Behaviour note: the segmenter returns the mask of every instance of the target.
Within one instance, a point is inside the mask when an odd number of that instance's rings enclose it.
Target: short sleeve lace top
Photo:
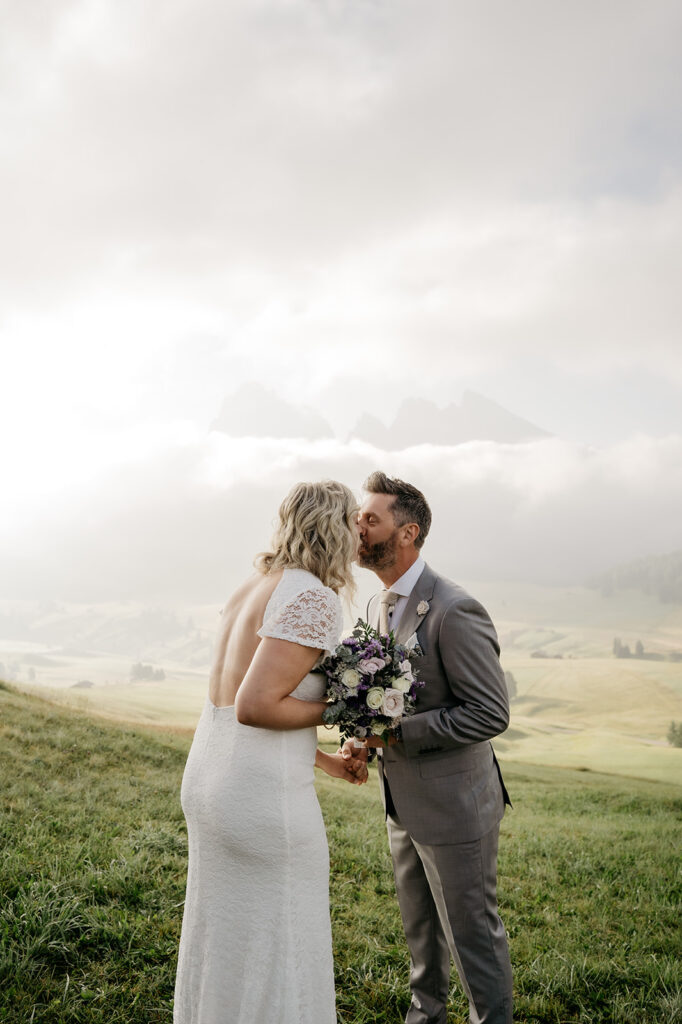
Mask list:
[[[339,596],[308,571],[295,568],[286,568],[270,598],[264,614],[263,625],[258,631],[259,636],[281,639],[321,649],[326,653],[331,653],[339,642],[343,625],[343,615]]]

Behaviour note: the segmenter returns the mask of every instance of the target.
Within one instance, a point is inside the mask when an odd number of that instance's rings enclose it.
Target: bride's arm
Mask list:
[[[326,706],[326,702],[298,700],[290,695],[304,677],[314,667],[321,650],[286,640],[264,637],[260,643],[249,668],[237,692],[235,702],[235,713],[239,722],[246,725],[275,729],[293,729],[322,724],[322,713]]]

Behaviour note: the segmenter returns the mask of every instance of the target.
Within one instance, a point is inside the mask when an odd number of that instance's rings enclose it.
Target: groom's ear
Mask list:
[[[414,544],[419,534],[419,526],[415,523],[407,523],[402,528],[402,535],[401,539],[405,547]]]

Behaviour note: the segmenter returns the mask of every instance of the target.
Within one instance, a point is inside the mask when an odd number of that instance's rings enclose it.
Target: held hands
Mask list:
[[[330,776],[343,779],[351,784],[361,785],[368,780],[367,754],[366,750],[357,750],[347,753],[339,751],[334,754],[318,751],[316,764]]]
[[[384,748],[388,745],[379,737],[371,736],[360,741],[356,741],[352,739],[345,741],[340,751],[344,758],[351,758],[367,760],[368,758],[369,748]],[[390,736],[388,742],[389,747],[395,745],[398,741],[395,737]],[[356,743],[361,743],[361,746],[356,746]]]

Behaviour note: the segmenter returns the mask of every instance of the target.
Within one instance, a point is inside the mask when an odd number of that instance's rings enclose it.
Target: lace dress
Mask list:
[[[336,1024],[328,887],[329,860],[325,830],[313,783],[317,737],[315,727],[280,731],[240,725],[232,707],[217,707],[207,700],[195,734],[183,778],[181,798],[189,835],[188,877],[175,992],[174,1024]],[[343,625],[339,597],[308,572],[287,568],[270,599],[259,634],[332,651],[338,642]],[[308,674],[291,695],[302,700],[320,700],[325,686],[324,676]]]

